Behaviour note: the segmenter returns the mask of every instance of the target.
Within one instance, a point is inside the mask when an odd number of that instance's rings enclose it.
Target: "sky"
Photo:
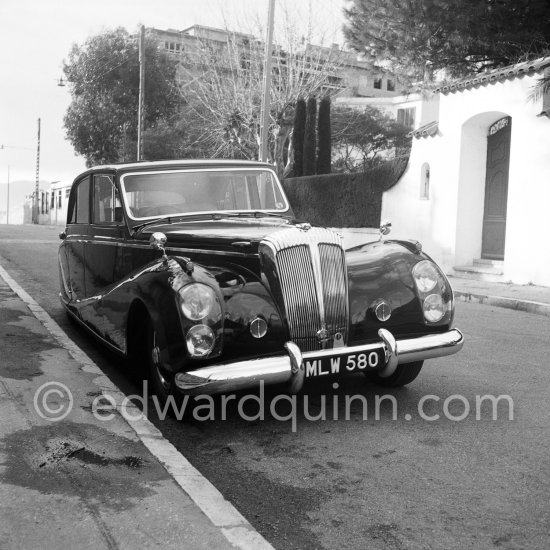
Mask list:
[[[73,44],[82,44],[87,38],[105,30],[121,26],[134,33],[142,23],[147,27],[182,30],[195,24],[249,32],[267,21],[268,0],[0,0],[0,19],[2,26],[0,39],[0,184],[7,182],[9,169],[9,181],[14,182],[20,180],[35,181],[36,171],[38,118],[41,120],[40,161],[40,181],[70,181],[86,167],[83,158],[76,156],[71,145],[65,138],[63,118],[70,101],[69,87],[60,87],[56,84],[63,75],[62,66]],[[329,45],[334,42],[342,43],[341,29],[344,19],[342,13],[346,0],[276,0],[275,9],[276,28],[289,21],[304,35],[310,27],[315,42]]]

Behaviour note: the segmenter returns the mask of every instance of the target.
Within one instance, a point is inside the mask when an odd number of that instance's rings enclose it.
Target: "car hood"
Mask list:
[[[151,226],[141,233],[142,237],[148,240],[151,234],[155,232],[163,232],[167,238],[166,247],[171,248],[183,247],[198,248],[205,250],[238,250],[247,249],[251,251],[257,250],[260,241],[273,233],[293,226],[294,222],[285,219],[273,218],[230,218],[219,220],[205,220],[185,222],[181,222]]]

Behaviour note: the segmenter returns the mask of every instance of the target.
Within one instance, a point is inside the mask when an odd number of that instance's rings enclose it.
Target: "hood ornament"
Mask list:
[[[382,221],[379,229],[380,233],[379,241],[383,241],[384,240],[384,236],[389,234],[391,231],[392,224],[390,220],[386,220]]]
[[[295,225],[295,227],[303,231],[309,231],[311,228],[311,224],[306,222],[307,223],[299,223]]]
[[[154,232],[150,237],[149,244],[153,249],[162,251],[162,258],[164,263],[167,263],[168,259],[166,254],[165,245],[167,241],[167,238],[165,234],[161,232]]]

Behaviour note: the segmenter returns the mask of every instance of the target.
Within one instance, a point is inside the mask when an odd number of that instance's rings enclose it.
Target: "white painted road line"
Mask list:
[[[136,414],[122,416],[135,432],[140,440],[163,466],[174,480],[189,496],[232,545],[243,550],[268,550],[273,548],[198,470],[179,452],[145,416],[137,414],[137,407]],[[119,407],[125,395],[101,370],[90,357],[77,346],[43,308],[0,266],[0,275],[62,347],[82,366],[82,370],[96,375],[94,382],[105,395],[109,395]]]

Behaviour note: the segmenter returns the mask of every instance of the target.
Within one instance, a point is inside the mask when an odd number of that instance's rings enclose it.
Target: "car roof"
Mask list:
[[[159,168],[183,168],[196,167],[200,168],[215,167],[242,167],[275,168],[270,164],[265,162],[255,161],[217,159],[213,160],[207,159],[196,159],[192,160],[179,160],[157,161],[147,161],[93,166],[85,172],[79,175],[81,176],[88,172],[107,171],[126,172],[130,170],[135,171]]]

